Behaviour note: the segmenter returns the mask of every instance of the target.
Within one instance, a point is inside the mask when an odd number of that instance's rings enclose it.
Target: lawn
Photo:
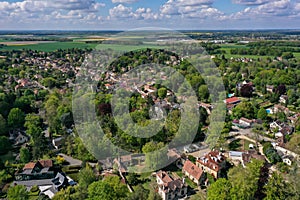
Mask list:
[[[253,144],[254,146],[256,145],[251,142],[247,140],[244,140],[238,139],[233,141],[228,145],[229,149],[229,150],[234,151],[250,150],[249,149],[249,144]]]

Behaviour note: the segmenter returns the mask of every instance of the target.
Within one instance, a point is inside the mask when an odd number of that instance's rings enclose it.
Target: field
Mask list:
[[[83,42],[54,42],[50,43],[41,43],[33,44],[15,45],[11,45],[0,48],[0,50],[17,50],[30,49],[39,51],[43,51],[47,52],[54,51],[58,49],[62,49],[79,48],[81,49],[86,48],[95,48],[96,44],[87,44]]]
[[[89,43],[76,41],[72,42],[43,42],[39,41],[41,42],[3,42],[1,43],[6,45],[8,46],[0,47],[0,51],[13,50],[18,50],[29,49],[33,50],[49,52],[54,51],[60,49],[67,49],[76,48],[83,49],[88,48],[100,50],[108,49],[112,49],[118,51],[130,51],[139,49],[150,48],[164,48],[163,46],[161,47],[152,44],[146,45],[148,44],[134,45],[127,45],[109,44],[105,44]]]

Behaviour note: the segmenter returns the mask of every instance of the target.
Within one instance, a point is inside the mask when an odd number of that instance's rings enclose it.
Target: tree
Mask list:
[[[167,93],[167,89],[165,88],[161,88],[159,89],[158,90],[158,94],[159,98],[164,99],[166,97]]]
[[[127,177],[127,180],[130,185],[137,185],[138,184],[138,180],[137,175],[133,173],[129,173]]]
[[[246,97],[248,98],[252,97],[253,90],[253,86],[249,84],[245,84],[241,87],[240,92],[240,93],[242,97]]]
[[[282,58],[285,59],[289,59],[294,58],[294,56],[292,52],[285,52],[282,54]]]
[[[262,120],[266,120],[268,116],[268,114],[266,110],[267,109],[261,108],[260,108],[257,115],[257,118]]]
[[[0,113],[0,135],[6,135],[7,133],[7,125],[6,121],[2,115]]]
[[[0,154],[5,154],[10,150],[11,146],[11,145],[8,138],[4,136],[0,136]]]
[[[241,166],[235,167],[229,170],[228,175],[228,179],[232,186],[230,190],[230,199],[242,199],[247,200],[254,199],[254,196],[258,188],[258,183],[260,175],[260,170],[263,166],[263,162],[252,158],[251,163],[247,164],[247,165],[246,169]]]
[[[201,85],[198,90],[198,92],[200,100],[204,101],[208,101],[209,96],[210,92],[209,94],[208,86],[206,85]]]
[[[139,185],[135,188],[134,192],[129,195],[127,199],[126,197],[126,200],[146,200],[148,198],[149,194],[149,190],[147,190],[142,186],[144,185]]]
[[[29,198],[29,192],[27,192],[26,187],[21,185],[16,185],[18,186],[10,187],[8,191],[7,196],[9,200],[28,200]]]
[[[14,108],[10,110],[8,117],[8,125],[12,128],[22,128],[24,124],[25,119],[25,115],[23,111],[21,109],[17,108]]]
[[[93,182],[88,188],[88,199],[93,200],[117,200],[124,199],[127,197],[128,191],[127,186],[121,182],[118,176],[110,176],[101,181]]]
[[[255,109],[251,102],[247,102],[246,101],[239,103],[233,110],[233,116],[239,119],[239,118],[244,117],[248,118],[249,119],[253,119],[255,116]]]
[[[22,147],[20,150],[20,161],[23,163],[27,163],[31,160],[31,156],[30,151],[26,148]]]
[[[79,184],[80,187],[87,189],[89,185],[95,181],[96,181],[96,177],[93,171],[89,165],[87,164],[85,168],[80,170],[80,172],[78,176]]]
[[[287,199],[292,196],[291,193],[291,188],[289,184],[285,182],[281,176],[276,172],[274,173],[273,173],[268,182],[264,187],[266,196],[264,199],[265,200],[283,200]]]
[[[0,173],[0,185],[2,185],[9,182],[12,178],[12,176],[5,170],[1,170]]]
[[[283,84],[281,84],[277,86],[275,90],[275,93],[279,95],[282,95],[286,93],[286,86]]]
[[[41,135],[43,131],[41,127],[42,127],[42,120],[38,115],[32,114],[28,114],[25,118],[25,122],[24,126],[26,129],[26,133],[32,137],[33,142]]]
[[[215,182],[211,184],[208,188],[207,197],[208,200],[229,200],[231,199],[229,194],[231,187],[231,183],[227,180],[224,178],[220,178]]]
[[[67,128],[72,128],[70,127],[74,124],[73,117],[73,116],[71,112],[66,113],[62,114],[62,117],[61,115],[60,120],[63,126]]]

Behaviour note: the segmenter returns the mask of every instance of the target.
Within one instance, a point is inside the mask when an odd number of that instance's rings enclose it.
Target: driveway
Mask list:
[[[81,160],[76,159],[64,154],[60,153],[58,155],[64,158],[69,164],[69,166],[81,166],[82,162]]]

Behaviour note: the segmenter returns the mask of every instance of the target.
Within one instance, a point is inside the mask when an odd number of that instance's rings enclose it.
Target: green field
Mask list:
[[[66,49],[77,48],[82,49],[89,48],[101,50],[108,49],[112,49],[118,51],[129,51],[148,48],[164,48],[164,46],[159,46],[151,44],[152,45],[141,44],[143,45],[128,45],[108,44],[98,44],[94,43],[76,42],[55,42],[53,43],[45,43],[22,45],[13,45],[7,46],[0,48],[0,51],[18,50],[29,49],[33,50],[49,52],[54,51],[60,49]]]
[[[300,59],[300,53],[293,53],[295,57],[295,58]]]
[[[0,51],[11,50],[18,50],[29,49],[33,50],[49,52],[54,51],[58,49],[63,49],[78,48],[82,49],[87,48],[94,48],[98,45],[96,44],[87,44],[83,42],[56,42],[52,43],[44,43],[25,45],[16,45],[6,46],[2,48],[0,48]]]

